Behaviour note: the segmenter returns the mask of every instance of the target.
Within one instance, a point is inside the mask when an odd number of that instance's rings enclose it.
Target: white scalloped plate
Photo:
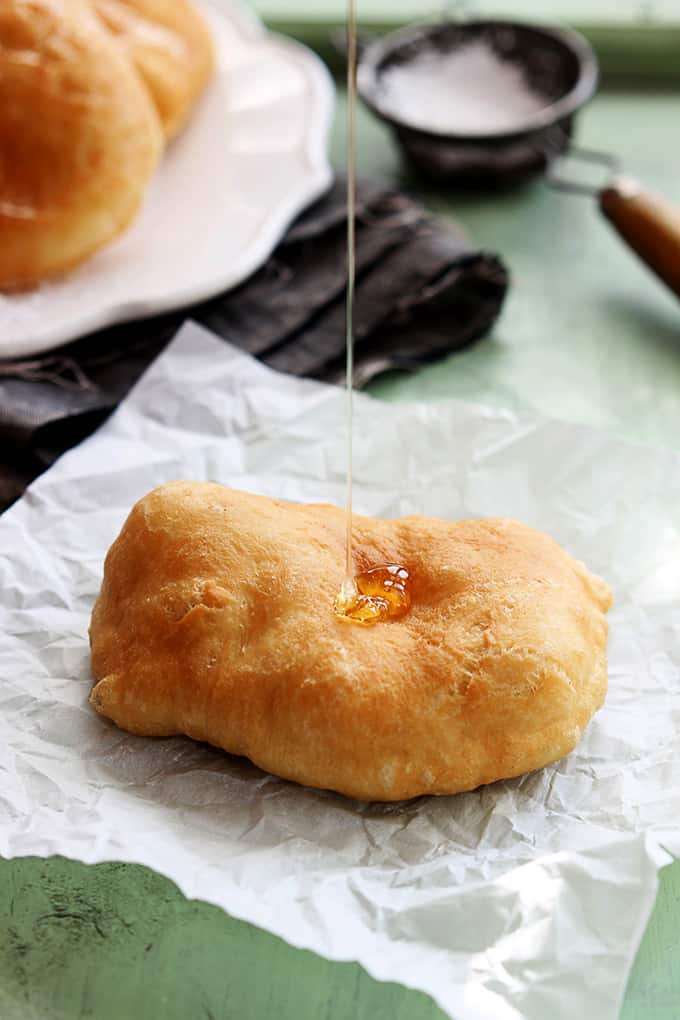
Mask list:
[[[224,0],[212,0],[203,8],[213,30],[218,56],[218,72],[184,132],[170,147],[152,185],[142,213],[126,233],[71,274],[26,293],[0,296],[0,358],[21,357],[49,350],[98,328],[175,309],[213,296],[243,281],[266,260],[292,219],[328,187],[332,176],[325,149],[334,97],[330,76],[319,59],[299,44],[267,33],[251,13]]]

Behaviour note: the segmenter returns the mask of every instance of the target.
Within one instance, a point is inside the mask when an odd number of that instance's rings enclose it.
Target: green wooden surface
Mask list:
[[[356,0],[357,16],[361,21],[370,20],[383,23],[404,22],[424,17],[448,14],[470,16],[510,16],[524,19],[562,21],[570,24],[649,27],[655,25],[680,25],[680,11],[676,0],[576,0],[552,0],[549,4],[542,0],[467,0],[401,0]],[[341,20],[345,16],[348,0],[324,0],[323,5],[317,0],[252,0],[252,5],[261,17],[269,21],[291,19],[306,23]]]
[[[497,17],[570,24],[585,34],[597,51],[602,73],[607,81],[634,78],[641,81],[680,80],[680,5],[677,0],[553,0],[549,4],[542,0],[437,0],[357,0],[357,14],[361,31],[365,33],[390,31],[408,21],[442,17]],[[337,68],[341,65],[330,39],[331,33],[343,29],[347,0],[253,0],[253,6],[274,30],[303,38]]]
[[[362,1020],[441,1020],[443,1015],[427,997],[389,984],[376,983],[354,964],[331,964],[203,904],[186,900],[170,882],[142,868],[128,865],[87,866],[54,858],[0,862],[0,1020]],[[633,437],[680,448],[680,307],[623,247],[587,200],[555,194],[538,181],[521,191],[484,198],[415,188],[438,215],[457,217],[484,246],[502,252],[513,270],[513,291],[492,338],[414,375],[378,380],[373,392],[387,399],[461,397],[583,421]],[[603,94],[582,117],[582,141],[619,151],[633,172],[680,201],[677,131],[680,103],[674,94]],[[662,872],[659,898],[630,980],[621,1020],[678,1020],[680,1009],[680,861]],[[402,170],[387,134],[364,113],[359,120],[360,168],[416,187]],[[333,140],[334,157],[341,163],[343,151],[342,105]]]
[[[415,191],[438,217],[454,217],[482,246],[504,255],[512,271],[513,283],[504,314],[491,339],[423,370],[417,376],[386,379],[373,387],[375,393],[388,399],[460,397],[577,421],[618,432],[630,438],[680,448],[680,304],[635,257],[599,213],[595,200],[554,191],[539,179],[519,189],[492,196],[428,188],[405,169],[387,130],[363,110],[358,120],[358,169],[368,175],[394,180]],[[627,171],[680,204],[680,95],[671,92],[645,93],[612,92],[601,94],[583,113],[577,129],[579,143],[619,154]],[[334,161],[341,166],[345,149],[342,103],[333,142]]]
[[[393,984],[375,982],[359,965],[331,963],[311,953],[295,949],[264,931],[229,917],[216,907],[185,899],[171,882],[140,866],[117,864],[88,866],[58,858],[43,860],[25,858],[0,864],[0,1017],[4,1020],[445,1020],[445,1016],[427,996]],[[678,1016],[678,948],[677,919],[680,914],[680,867],[674,865],[662,871],[659,898],[668,908],[655,911],[633,969],[621,1020],[675,1020]]]
[[[645,25],[651,23],[680,24],[680,12],[676,0],[552,0],[549,4],[544,0],[470,0],[463,4],[457,0],[356,0],[357,13],[360,18],[407,21],[426,15],[457,11],[476,15],[501,14],[530,19],[555,19],[571,22]],[[309,22],[322,19],[335,19],[343,16],[347,7],[347,0],[324,0],[323,5],[317,0],[252,0],[252,5],[263,18],[294,17]]]

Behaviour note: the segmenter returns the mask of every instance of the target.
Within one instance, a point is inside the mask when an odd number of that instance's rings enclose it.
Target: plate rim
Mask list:
[[[200,0],[199,6],[207,8],[217,17],[223,17],[247,39],[266,42],[284,52],[300,66],[313,84],[312,124],[301,149],[309,159],[309,174],[300,180],[299,185],[288,193],[255,231],[245,259],[240,259],[235,269],[219,272],[209,280],[184,287],[180,285],[162,298],[117,301],[53,326],[43,318],[43,326],[36,337],[5,341],[0,335],[0,363],[43,354],[81,339],[94,332],[127,322],[141,320],[171,312],[209,299],[236,287],[263,265],[296,217],[327,191],[333,181],[333,172],[327,152],[327,145],[334,108],[335,88],[329,71],[321,59],[309,48],[296,40],[268,31],[252,9],[248,8],[239,0]],[[41,311],[41,316],[50,316],[48,307]],[[0,330],[2,326],[2,315],[0,311]]]

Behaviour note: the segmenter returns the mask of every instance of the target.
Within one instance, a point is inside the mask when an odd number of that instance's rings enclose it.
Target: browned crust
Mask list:
[[[153,491],[136,505],[107,557],[103,584],[91,624],[92,665],[97,682],[90,697],[95,709],[132,733],[152,736],[184,733],[248,757],[270,772],[312,786],[330,788],[360,799],[397,800],[423,794],[449,794],[538,768],[570,752],[606,695],[606,613],[612,599],[608,587],[541,533],[507,519],[452,523],[417,516],[390,522],[356,517],[354,527],[357,569],[384,562],[403,562],[413,577],[413,606],[407,617],[365,629],[334,618],[331,605],[342,580],[344,516],[336,507],[291,505],[205,483],[176,482]]]
[[[162,152],[163,141],[157,116],[143,84],[117,44],[82,0],[9,0],[0,7],[0,289],[24,287],[73,267],[118,235],[135,217]]]

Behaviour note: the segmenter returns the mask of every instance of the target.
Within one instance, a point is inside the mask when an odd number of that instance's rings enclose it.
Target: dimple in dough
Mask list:
[[[425,794],[451,794],[542,767],[572,751],[607,692],[606,613],[612,600],[608,587],[545,535],[511,520],[446,521],[414,516],[394,521],[354,518],[355,564],[358,572],[380,563],[403,563],[412,576],[412,606],[406,617],[367,628],[336,619],[331,609],[343,578],[345,519],[343,511],[328,505],[293,505],[207,483],[175,482],[152,491],[135,506],[107,556],[101,593],[94,609],[90,632],[95,683],[90,698],[97,711],[132,733],[149,736],[185,734],[245,757],[272,773],[313,787],[330,788],[357,799],[393,801]]]

